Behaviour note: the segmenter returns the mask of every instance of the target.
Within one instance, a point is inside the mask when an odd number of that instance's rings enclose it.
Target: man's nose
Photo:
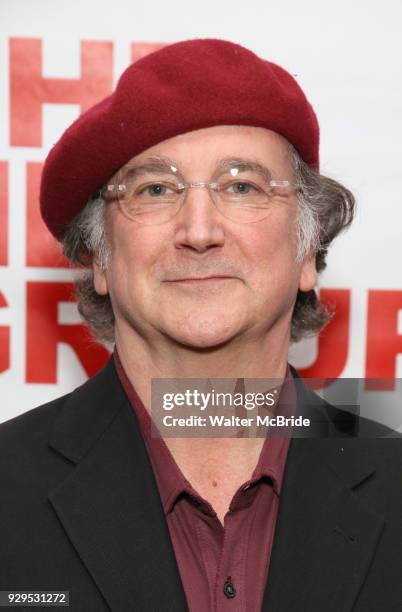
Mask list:
[[[224,226],[224,218],[217,209],[212,199],[209,189],[205,186],[194,185],[188,188],[185,199],[180,210],[177,214],[174,220],[176,225],[175,232],[175,246],[180,247],[186,246],[201,252],[213,246],[223,246],[225,237]]]

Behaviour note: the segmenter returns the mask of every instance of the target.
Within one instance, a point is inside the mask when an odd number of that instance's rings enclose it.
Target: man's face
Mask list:
[[[297,203],[295,194],[278,200],[271,208],[267,217],[259,222],[239,224],[223,216],[215,207],[207,189],[191,188],[181,209],[172,219],[161,225],[144,225],[127,218],[115,203],[107,205],[106,230],[110,251],[108,267],[104,273],[94,262],[95,286],[98,293],[110,295],[116,320],[116,343],[124,335],[136,332],[151,343],[167,341],[196,348],[213,347],[232,340],[260,339],[265,335],[288,337],[293,307],[298,289],[305,291],[312,289],[317,281],[313,254],[302,263],[296,263],[297,240],[296,235]],[[187,133],[162,142],[141,153],[132,160],[137,166],[156,156],[170,159],[187,181],[211,180],[218,165],[224,159],[240,158],[259,162],[269,169],[273,178],[279,180],[294,180],[287,143],[280,135],[262,128],[239,126],[216,126]],[[229,277],[222,279],[190,281],[182,280],[219,275]]]

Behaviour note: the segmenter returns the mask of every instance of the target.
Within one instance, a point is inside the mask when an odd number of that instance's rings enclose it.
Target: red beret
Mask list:
[[[57,239],[61,239],[68,223],[78,214],[92,195],[110,179],[113,174],[133,157],[156,144],[179,134],[216,125],[244,125],[267,128],[280,134],[292,143],[306,163],[317,169],[319,164],[319,127],[315,113],[295,79],[281,67],[260,58],[248,49],[233,43],[216,39],[200,39],[180,42],[166,46],[144,57],[128,67],[122,75],[113,94],[98,103],[79,117],[65,132],[49,153],[43,169],[40,194],[42,216],[49,229]]]

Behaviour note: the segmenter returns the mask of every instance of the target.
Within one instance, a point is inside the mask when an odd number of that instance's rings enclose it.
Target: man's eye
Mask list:
[[[225,188],[225,190],[229,191],[229,193],[233,193],[237,195],[246,195],[257,191],[257,190],[251,183],[247,182],[235,182]]]
[[[137,194],[154,197],[169,195],[173,194],[173,188],[165,184],[156,183],[144,187],[139,190]]]

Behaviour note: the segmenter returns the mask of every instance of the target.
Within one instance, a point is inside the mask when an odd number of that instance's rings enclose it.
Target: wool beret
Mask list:
[[[219,39],[197,39],[184,41],[165,46],[133,63],[123,72],[113,93],[82,114],[64,133],[51,150],[45,162],[41,180],[40,199],[42,217],[53,235],[61,241],[67,226],[82,209],[90,198],[130,159],[154,145],[177,135],[198,129],[220,125],[241,125],[261,127],[275,131],[291,142],[305,162],[317,170],[319,165],[319,126],[313,109],[296,80],[280,66],[260,58],[251,51],[237,44]]]

